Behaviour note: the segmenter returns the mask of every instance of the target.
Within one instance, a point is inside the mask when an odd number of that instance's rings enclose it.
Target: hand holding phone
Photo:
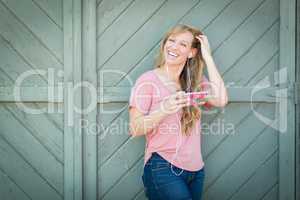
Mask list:
[[[208,91],[203,91],[199,92],[191,92],[185,93],[185,94],[189,100],[191,105],[193,105],[197,106],[200,102],[204,102],[208,100],[206,99],[209,99]]]

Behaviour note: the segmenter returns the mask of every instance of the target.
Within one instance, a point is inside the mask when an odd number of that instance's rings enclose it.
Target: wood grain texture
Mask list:
[[[278,114],[278,126],[282,131],[279,137],[279,199],[294,199],[296,190],[295,185],[295,129],[295,99],[292,98],[284,99],[281,98],[278,104],[278,110],[282,105],[286,104],[286,112]],[[280,0],[280,46],[279,69],[286,70],[286,73],[279,73],[278,77],[279,87],[287,82],[295,82],[296,78],[295,58],[296,48],[295,50],[296,39],[295,30],[296,4],[296,0],[286,1]]]

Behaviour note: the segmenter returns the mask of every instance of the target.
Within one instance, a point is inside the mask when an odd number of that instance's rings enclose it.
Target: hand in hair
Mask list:
[[[209,58],[211,57],[211,53],[210,44],[209,44],[207,36],[203,35],[198,35],[200,36],[196,36],[196,37],[199,41],[201,45],[201,51],[203,58],[205,61]]]

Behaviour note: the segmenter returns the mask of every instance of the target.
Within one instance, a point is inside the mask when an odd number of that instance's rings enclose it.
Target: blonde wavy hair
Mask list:
[[[174,27],[167,32],[161,41],[159,53],[156,60],[156,68],[159,68],[163,66],[165,62],[164,53],[164,47],[169,36],[187,32],[190,32],[194,36],[192,44],[192,48],[197,48],[198,50],[195,56],[191,58],[188,58],[182,71],[180,75],[180,85],[182,89],[187,92],[196,91],[201,91],[199,77],[202,77],[204,65],[204,62],[200,48],[200,44],[199,40],[194,37],[204,34],[197,28],[186,25],[179,24]],[[200,119],[201,115],[201,110],[196,106],[183,107],[183,113],[181,119],[181,125],[184,135],[189,135],[196,122]],[[190,76],[190,86],[189,88],[188,81],[188,73]]]

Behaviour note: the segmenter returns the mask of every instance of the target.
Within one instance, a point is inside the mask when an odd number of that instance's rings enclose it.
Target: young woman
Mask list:
[[[227,104],[228,100],[227,92],[222,79],[214,63],[207,37],[202,32],[195,28],[185,25],[177,25],[170,30],[162,40],[156,68],[142,74],[137,80],[132,90],[129,104],[130,126],[130,135],[137,136],[145,135],[146,140],[143,181],[145,189],[146,195],[150,200],[155,199],[169,200],[184,199],[192,199],[199,200],[201,199],[204,176],[204,164],[201,153],[200,121],[201,115],[201,108],[210,106],[223,107]],[[206,98],[206,101],[195,102],[190,97],[189,92],[194,92],[197,91],[208,91],[211,98]],[[203,74],[203,69],[205,65],[207,68],[209,82]]]

